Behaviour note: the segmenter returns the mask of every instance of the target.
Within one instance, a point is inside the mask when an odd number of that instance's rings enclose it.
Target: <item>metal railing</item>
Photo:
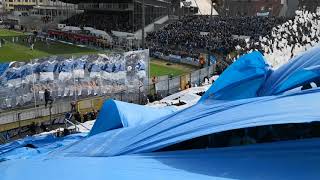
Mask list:
[[[91,96],[85,97],[77,97],[78,104],[84,101],[89,101],[86,106],[78,108],[78,110],[85,109],[82,111],[95,109],[96,111],[101,106],[103,101],[110,98],[121,101],[139,104],[145,104],[153,100],[158,100],[169,95],[173,94],[185,89],[185,88],[189,81],[193,86],[200,86],[202,82],[204,82],[205,77],[211,77],[215,72],[215,65],[211,65],[213,66],[203,68],[190,73],[175,77],[171,77],[167,76],[160,77],[154,83],[150,79],[149,85],[141,86],[135,88],[129,89],[121,89],[117,91],[105,93],[107,91],[100,91],[96,94]],[[32,100],[22,108],[10,108],[5,111],[1,113],[0,120],[0,125],[15,122],[23,121],[31,119],[35,119],[41,117],[48,117],[49,121],[52,115],[63,114],[71,110],[71,102],[75,101],[74,96],[70,96],[59,99],[54,96],[52,96],[56,99],[53,103],[51,108],[44,108],[44,100],[38,99],[41,96],[37,96],[37,98],[32,98]],[[4,98],[0,99],[0,104],[3,104]],[[54,95],[55,92],[51,93]]]

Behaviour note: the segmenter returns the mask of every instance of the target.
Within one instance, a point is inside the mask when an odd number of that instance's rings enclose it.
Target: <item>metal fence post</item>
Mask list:
[[[19,126],[19,129],[18,134],[20,138],[21,136],[21,123],[20,114],[21,114],[20,111],[17,115],[18,122]]]
[[[170,93],[170,78],[168,76],[167,87],[168,87],[167,91],[167,95],[171,94]]]
[[[201,68],[199,71],[198,82],[198,86],[200,86],[201,82]]]
[[[180,89],[182,92],[183,88],[181,87],[182,77],[183,76],[179,76],[179,82],[178,87],[175,87],[178,89],[178,93]],[[175,93],[177,92],[176,90]]]
[[[192,73],[189,73],[189,78],[190,84],[192,84]],[[193,85],[191,85],[191,86],[192,86]]]
[[[139,94],[138,100],[138,104],[141,104],[141,89],[140,88],[144,86],[142,85],[140,85],[139,88],[139,92],[138,96]]]
[[[49,117],[51,123],[52,120],[52,105],[50,105],[49,108]]]

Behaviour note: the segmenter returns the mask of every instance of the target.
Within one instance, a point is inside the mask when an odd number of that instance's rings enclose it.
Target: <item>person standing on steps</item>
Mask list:
[[[45,107],[46,109],[48,104],[50,101],[50,108],[52,106],[53,100],[51,96],[51,94],[49,90],[47,89],[45,89],[44,95],[45,103]]]

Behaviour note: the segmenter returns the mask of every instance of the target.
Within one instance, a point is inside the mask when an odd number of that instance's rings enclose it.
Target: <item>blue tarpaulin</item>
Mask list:
[[[256,97],[259,89],[262,86],[270,72],[269,66],[260,52],[256,51],[249,54],[242,56],[225,70],[223,73],[207,91],[202,97],[199,101],[203,101],[207,99],[224,100],[232,100]]]
[[[210,134],[235,129],[276,124],[299,123],[320,121],[319,101],[320,97],[320,89],[315,89],[288,95],[261,97],[216,103],[215,101],[206,101],[197,104],[189,108],[167,116],[133,127],[123,128],[101,133],[87,138],[78,143],[73,146],[68,147],[57,154],[64,154],[68,156],[112,156],[130,154],[151,152],[184,141]]]
[[[255,52],[242,56],[234,63],[226,69],[218,79],[203,96],[200,101],[203,101],[207,99],[222,100],[232,100],[249,98],[263,96],[278,95],[292,89],[314,81],[320,84],[320,63],[319,59],[320,55],[320,48],[316,47],[291,60],[286,64],[274,71],[269,68],[260,52]]]
[[[272,95],[276,95],[282,93],[286,91],[302,85],[309,82],[320,79],[320,48],[316,47],[298,56],[293,59],[288,63],[282,66],[278,69],[271,73],[270,77],[267,80],[263,85],[259,93],[260,96]]]
[[[40,158],[31,158],[24,160],[20,157],[4,161],[0,163],[1,174],[0,179],[34,179],[38,177],[49,179],[149,179],[306,179],[319,179],[320,140],[318,138],[274,143],[258,144],[249,146],[156,153],[155,151],[188,140],[207,135],[236,129],[268,125],[295,123],[304,123],[320,121],[319,101],[320,97],[320,88],[285,94],[281,93],[318,77],[318,68],[317,59],[319,48],[310,51],[303,55],[293,60],[289,64],[273,72],[269,68],[261,54],[256,52],[243,56],[227,69],[196,105],[180,111],[161,115],[161,111],[141,106],[110,100],[105,103],[100,111],[99,117],[89,136],[72,144],[61,147]],[[19,153],[27,150],[25,149],[10,148]],[[37,153],[30,151],[31,156]],[[69,171],[75,168],[79,171]],[[12,146],[16,146],[13,142]],[[4,158],[8,158],[8,154]]]
[[[0,163],[1,176],[1,180],[41,179],[52,180],[62,179],[79,180],[99,180],[103,179],[118,180],[162,180],[166,179],[175,180],[252,180],[264,179],[271,180],[281,179],[300,180],[318,180],[320,176],[320,167],[319,163],[320,151],[320,139],[312,139],[308,140],[298,140],[294,141],[262,144],[239,147],[182,151],[130,155],[111,157],[72,157],[54,158],[28,159],[5,161]]]
[[[52,135],[43,135],[27,137],[23,139],[14,141],[10,143],[2,145],[0,145],[0,162],[3,161],[15,159],[22,159],[33,158],[37,156],[42,154],[47,153],[56,149],[75,142],[78,141],[87,135],[86,133],[78,133],[80,134],[70,135],[62,138],[58,138]],[[31,145],[34,148],[30,148]]]
[[[171,107],[155,108],[129,103],[108,99],[103,105],[99,113],[99,115],[94,125],[89,134],[90,136],[93,135],[110,130],[125,127],[131,127],[139,125],[159,118],[174,113],[175,109]]]

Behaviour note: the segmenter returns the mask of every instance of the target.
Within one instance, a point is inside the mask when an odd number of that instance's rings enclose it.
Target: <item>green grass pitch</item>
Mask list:
[[[32,51],[27,42],[22,40],[26,38],[25,34],[21,32],[8,30],[4,29],[0,29],[0,39],[5,39],[5,44],[2,44],[2,47],[0,47],[0,62],[19,61],[29,61],[36,58],[46,57],[54,55],[71,56],[76,56],[88,54],[95,54],[101,52],[96,50],[91,49],[57,42],[50,42],[50,44],[41,41],[37,41],[34,46],[34,48]],[[171,75],[176,76],[180,75],[185,74],[191,71],[190,68],[185,68],[182,66],[169,66],[164,62],[156,60],[155,61],[151,61],[150,66],[150,77],[156,76]],[[12,42],[13,37],[18,37],[18,42]]]

